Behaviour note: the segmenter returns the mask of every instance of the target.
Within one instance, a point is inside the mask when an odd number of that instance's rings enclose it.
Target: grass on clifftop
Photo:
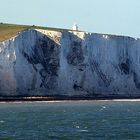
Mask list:
[[[47,27],[36,26],[32,25],[33,26],[29,25],[20,25],[12,24],[0,23],[0,42],[4,41],[11,38],[12,37],[14,37],[17,33],[27,29],[42,29],[47,30],[62,31],[68,31],[68,29],[53,28]]]
[[[8,39],[15,36],[17,33],[26,29],[30,28],[30,26],[23,25],[19,25],[9,24],[0,23],[0,42]]]

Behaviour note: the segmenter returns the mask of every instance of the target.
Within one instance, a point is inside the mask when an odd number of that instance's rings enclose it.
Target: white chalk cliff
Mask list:
[[[110,95],[131,95],[135,96],[139,95],[140,87],[140,39],[136,39],[128,37],[90,33],[71,31],[65,31],[61,32],[57,31],[35,30],[30,29],[17,34],[17,36],[6,41],[0,43],[0,96],[25,96],[48,95],[66,95],[70,96],[77,95],[81,96]]]

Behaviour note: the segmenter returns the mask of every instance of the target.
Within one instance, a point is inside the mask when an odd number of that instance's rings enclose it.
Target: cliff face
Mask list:
[[[0,43],[0,96],[15,96],[20,95],[24,96],[43,95],[68,95],[93,96],[97,94],[108,95],[112,94],[129,95],[138,95],[140,88],[140,40],[128,37],[108,35],[84,33],[85,32],[59,32],[55,31],[35,30],[28,30],[18,34],[17,36],[7,41]]]

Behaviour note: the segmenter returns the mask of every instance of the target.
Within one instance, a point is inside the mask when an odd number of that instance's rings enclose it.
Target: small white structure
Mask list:
[[[77,24],[74,24],[72,29],[76,31],[78,31],[78,27]]]

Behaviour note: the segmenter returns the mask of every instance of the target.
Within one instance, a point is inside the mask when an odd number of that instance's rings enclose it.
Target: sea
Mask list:
[[[140,140],[140,100],[115,100],[113,101],[67,101],[45,102],[26,102],[0,103],[0,140]]]

